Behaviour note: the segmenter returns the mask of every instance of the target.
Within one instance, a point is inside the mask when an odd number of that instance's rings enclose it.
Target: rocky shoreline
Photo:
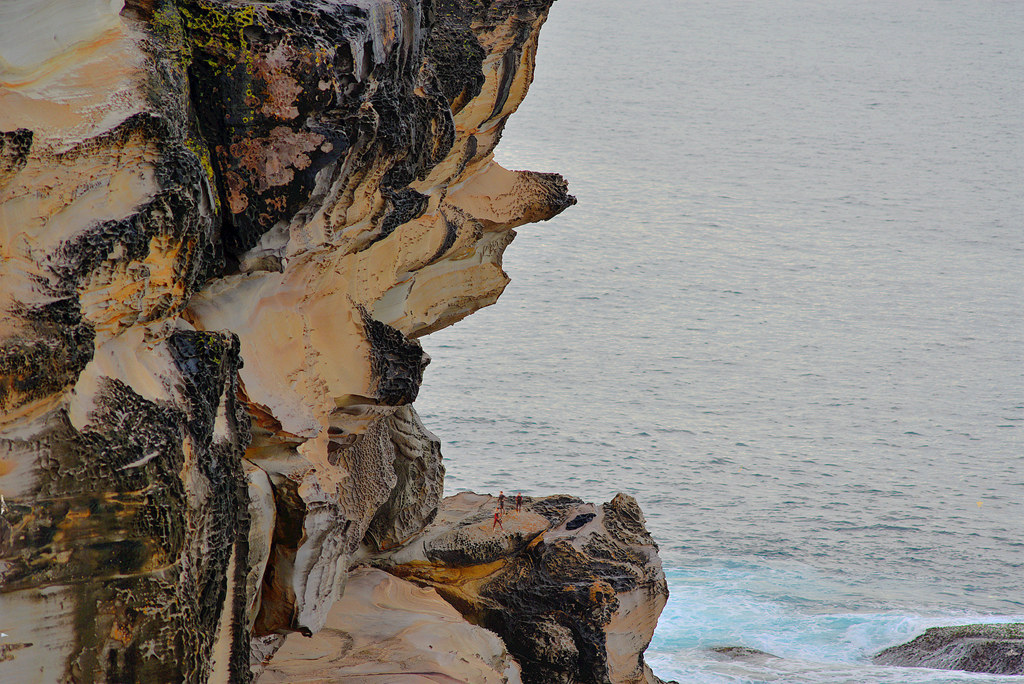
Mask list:
[[[400,551],[371,559],[371,564],[424,586],[432,587],[470,621],[499,634],[522,668],[524,682],[658,682],[642,658],[669,594],[655,543],[645,528],[643,516],[635,500],[622,493],[600,507],[569,496],[527,498],[520,512],[511,511],[498,529],[491,516],[498,502],[493,497],[462,493],[444,500],[437,519],[416,541]]]
[[[980,624],[931,628],[909,642],[888,648],[875,655],[873,660],[876,664],[906,667],[916,667],[1007,675],[1024,675],[1024,623]]]
[[[297,634],[288,635],[268,663],[254,663],[254,670],[263,673],[260,681],[290,681],[297,677],[333,682],[370,674],[394,678],[440,676],[467,682],[624,682],[654,684],[660,681],[642,660],[669,592],[654,543],[645,530],[637,503],[623,493],[599,507],[566,495],[527,499],[521,511],[508,509],[499,527],[492,521],[497,498],[465,492],[443,500],[437,519],[409,545],[394,552],[375,553],[367,549],[364,563],[350,572],[343,597],[335,603],[324,629],[308,640]]]
[[[533,498],[493,530],[494,499],[468,493],[442,500],[444,470],[439,445],[412,408],[429,359],[416,340],[494,302],[508,282],[500,257],[521,224],[549,219],[575,202],[559,175],[505,170],[492,153],[531,81],[539,31],[553,0],[127,0],[123,3],[17,0],[5,8],[0,35],[0,495],[0,681],[150,682],[349,681],[382,676],[392,681],[656,682],[642,658],[667,595],[661,564],[636,502],[624,494],[598,507],[568,496]]]

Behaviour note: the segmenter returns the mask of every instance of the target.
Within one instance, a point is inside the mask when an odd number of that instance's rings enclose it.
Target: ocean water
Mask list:
[[[448,471],[446,491],[567,492],[603,502],[622,490],[638,498],[661,549],[672,594],[647,657],[659,676],[685,682],[1010,682],[1024,679],[871,666],[870,655],[937,625],[1024,620],[1024,4],[1015,0],[647,0],[559,0],[543,32],[535,84],[498,150],[504,166],[564,173],[580,203],[548,223],[523,227],[503,262],[513,281],[497,304],[423,341],[432,358],[417,407],[442,440]],[[745,646],[778,658],[720,660],[714,646]]]

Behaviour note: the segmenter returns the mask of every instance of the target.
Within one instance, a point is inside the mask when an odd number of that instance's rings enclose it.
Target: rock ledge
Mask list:
[[[882,665],[917,667],[1008,675],[1024,675],[1024,623],[980,624],[931,628],[910,642],[883,650],[873,658],[875,663]]]

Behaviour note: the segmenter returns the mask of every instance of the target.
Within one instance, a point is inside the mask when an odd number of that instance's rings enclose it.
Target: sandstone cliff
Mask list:
[[[539,31],[552,0],[10,0],[0,10],[0,537],[0,681],[248,681],[256,674],[287,681],[292,635],[330,637],[354,673],[399,675],[377,663],[414,663],[457,679],[551,681],[651,681],[641,657],[664,599],[664,579],[635,502],[617,499],[597,513],[608,530],[570,534],[582,502],[542,505],[544,523],[488,561],[418,558],[411,550],[437,531],[444,470],[437,441],[411,408],[429,360],[416,340],[494,302],[508,281],[500,260],[518,225],[552,217],[574,202],[559,175],[506,170],[492,160],[504,123],[523,99],[531,79]],[[469,669],[429,657],[402,630],[412,613],[444,625],[443,653],[473,652]],[[573,607],[553,615],[551,582],[539,575],[548,561],[572,574]],[[480,600],[448,586],[445,567],[491,579]],[[507,618],[526,599],[534,622]],[[369,563],[428,587],[363,569]],[[395,631],[367,625],[386,613]]]

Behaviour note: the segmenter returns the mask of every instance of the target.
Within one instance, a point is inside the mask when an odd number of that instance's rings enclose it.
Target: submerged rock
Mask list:
[[[1024,675],[1024,623],[1005,624],[981,624],[931,628],[910,642],[883,650],[872,658],[876,664],[896,666],[917,667],[1008,675]]]
[[[758,663],[773,659],[778,659],[778,657],[763,651],[749,647],[735,646],[719,646],[708,649],[713,655],[717,659],[725,661],[737,661]]]

